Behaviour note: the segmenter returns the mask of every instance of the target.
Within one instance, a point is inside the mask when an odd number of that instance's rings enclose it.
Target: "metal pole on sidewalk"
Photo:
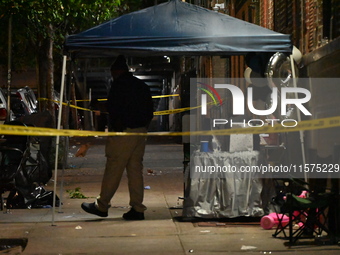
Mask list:
[[[301,130],[299,131],[300,137],[301,148],[302,154],[302,158],[303,164],[305,167],[306,162],[305,151],[304,137],[304,133],[303,130]],[[292,71],[293,83],[294,88],[298,87],[297,86],[296,80],[295,67],[294,62],[293,55],[290,55],[291,67]],[[299,109],[297,109],[297,116],[298,122],[301,122],[301,115]],[[308,177],[306,172],[304,172],[304,180],[307,184],[308,182]],[[296,94],[295,92],[295,97],[298,98],[297,92]],[[307,186],[306,188],[308,188]]]
[[[56,137],[56,143],[55,162],[54,182],[53,207],[52,208],[52,226],[54,226],[55,218],[55,211],[56,197],[57,183],[58,163],[58,157],[59,145],[60,137],[58,134]],[[62,106],[64,90],[65,79],[66,71],[66,64],[67,56],[65,55],[64,54],[63,59],[62,73],[61,82],[60,99],[59,103],[58,120],[57,129],[60,130],[61,126],[62,110]]]
[[[59,201],[59,206],[58,213],[63,213],[62,211],[63,199],[64,181],[65,166],[67,162],[68,150],[69,143],[67,137],[65,137],[64,142],[64,152],[62,158],[62,170],[60,186]],[[70,102],[70,101],[68,101],[68,104],[66,109],[68,113],[69,110]]]
[[[7,84],[7,112],[8,110],[7,119],[5,120],[9,121],[11,116],[10,110],[11,110],[10,96],[11,92],[11,77],[12,69],[11,71],[12,61],[12,16],[11,14],[9,18],[8,29],[8,65]]]

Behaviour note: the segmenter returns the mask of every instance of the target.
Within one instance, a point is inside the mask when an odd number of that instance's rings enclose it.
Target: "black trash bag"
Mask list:
[[[53,196],[54,192],[52,191],[47,191],[42,187],[38,187],[42,189],[35,190],[36,198],[32,201],[31,205],[30,203],[31,208],[46,208],[53,207]],[[58,207],[60,203],[60,200],[58,196],[56,194],[55,197],[55,206]]]
[[[9,195],[7,199],[7,208],[10,209],[21,209],[42,208],[46,208],[53,207],[53,196],[54,192],[52,191],[46,191],[43,186],[39,186],[35,188],[34,188],[29,192],[28,190],[20,189],[17,188],[12,190]],[[56,194],[56,197],[55,206],[58,207],[60,203],[60,199]]]

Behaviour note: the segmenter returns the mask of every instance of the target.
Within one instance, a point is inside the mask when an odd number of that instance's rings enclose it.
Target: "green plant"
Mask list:
[[[80,191],[81,188],[80,187],[76,187],[75,190],[67,190],[67,191],[69,194],[70,198],[77,199],[82,199],[89,198],[87,197],[81,192]]]

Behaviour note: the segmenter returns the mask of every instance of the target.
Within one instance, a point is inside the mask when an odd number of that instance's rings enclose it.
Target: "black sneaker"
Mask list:
[[[132,207],[129,212],[123,214],[123,219],[128,220],[142,220],[146,219],[144,217],[144,213],[135,211]]]
[[[81,204],[81,208],[86,212],[92,214],[102,217],[106,217],[108,216],[108,212],[103,212],[98,209],[95,205],[95,202],[91,203],[85,203],[85,202]]]

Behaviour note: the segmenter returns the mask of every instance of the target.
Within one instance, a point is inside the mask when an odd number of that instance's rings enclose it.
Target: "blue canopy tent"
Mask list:
[[[128,56],[153,56],[174,55],[181,56],[185,55],[192,56],[215,55],[221,56],[226,55],[241,55],[253,52],[281,52],[289,55],[292,51],[292,45],[290,35],[281,34],[254,24],[249,23],[230,16],[177,0],[171,1],[127,14],[111,20],[75,35],[69,35],[66,39],[64,46],[65,52],[75,58],[110,57],[122,54]],[[63,96],[64,84],[64,79],[66,71],[66,56],[64,56],[61,90],[60,95]],[[60,106],[58,125],[60,129],[61,110]],[[57,181],[57,164],[55,170],[55,186]],[[58,137],[57,139],[56,159],[58,156]],[[54,215],[51,220],[54,222]]]
[[[66,52],[75,53],[77,57],[104,56],[110,56],[120,54],[136,56],[142,55],[227,55],[244,54],[250,52],[281,52],[292,53],[292,44],[289,35],[281,34],[265,28],[235,18],[230,16],[177,0],[171,1],[118,17],[75,35],[71,35],[66,38],[65,46]]]

